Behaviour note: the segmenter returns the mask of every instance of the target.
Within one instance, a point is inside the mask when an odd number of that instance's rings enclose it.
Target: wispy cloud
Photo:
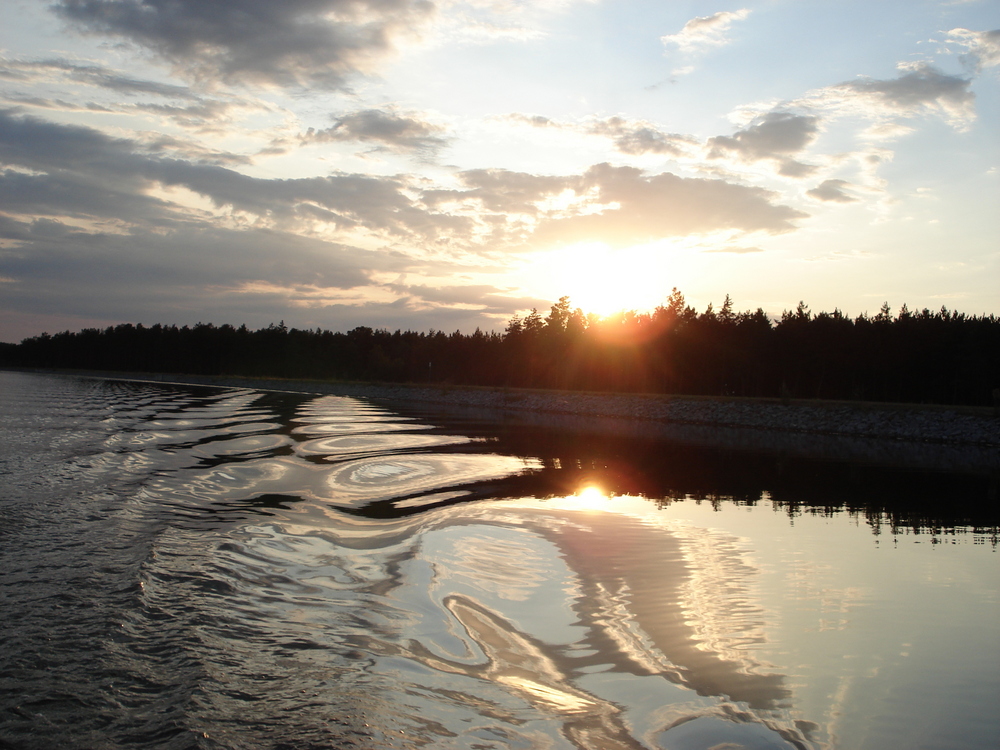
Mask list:
[[[107,66],[91,62],[61,58],[48,58],[36,60],[29,60],[9,58],[0,58],[0,77],[18,80],[30,80],[36,82],[46,77],[59,77],[76,82],[107,89],[125,95],[143,94],[169,98],[190,100],[200,98],[188,86],[141,79],[126,75]]]
[[[890,117],[912,117],[925,113],[936,114],[943,117],[955,127],[961,129],[967,127],[975,117],[975,94],[970,90],[971,79],[946,73],[925,62],[899,63],[900,75],[892,79],[880,79],[865,77],[831,86],[816,92],[805,100],[811,105],[847,114],[861,115],[875,121]]]
[[[662,36],[661,41],[664,45],[676,47],[681,51],[687,53],[700,52],[710,48],[723,46],[730,43],[731,39],[727,35],[734,22],[742,20],[748,17],[750,13],[750,9],[742,9],[735,11],[723,11],[707,16],[694,18],[687,22],[681,31],[675,34]]]
[[[445,128],[430,122],[415,113],[401,113],[391,109],[366,109],[340,115],[334,118],[334,124],[329,128],[318,130],[311,128],[301,136],[302,143],[327,142],[357,142],[374,144],[376,148],[402,153],[411,152],[431,156],[448,144],[448,139],[443,135]]]
[[[985,68],[1000,65],[1000,29],[985,31],[973,31],[963,28],[955,28],[946,33],[950,40],[957,43],[966,49],[963,59],[974,71],[978,72]]]
[[[666,133],[650,123],[617,116],[608,118],[595,120],[584,126],[588,134],[604,136],[611,139],[616,149],[621,153],[629,155],[656,154],[680,156],[690,151],[694,138],[675,133]]]
[[[647,121],[619,116],[587,118],[578,122],[557,121],[540,115],[530,115],[519,113],[513,113],[502,118],[508,121],[536,128],[550,128],[607,138],[618,153],[633,156],[652,154],[675,156],[682,156],[691,152],[698,142],[693,136],[666,132],[653,123]]]

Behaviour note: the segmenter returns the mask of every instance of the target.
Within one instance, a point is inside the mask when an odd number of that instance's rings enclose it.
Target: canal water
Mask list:
[[[0,372],[0,749],[218,748],[545,748],[717,750],[780,748],[1000,748],[1000,568],[996,475],[808,459],[644,437],[562,429],[343,397],[118,381]]]

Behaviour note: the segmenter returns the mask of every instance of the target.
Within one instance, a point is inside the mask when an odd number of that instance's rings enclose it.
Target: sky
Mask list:
[[[564,295],[589,314],[653,309],[677,286],[699,311],[729,294],[737,311],[761,308],[775,316],[803,301],[813,310],[876,314],[882,304],[1000,315],[1000,2],[996,0],[761,0],[757,2],[622,0],[3,0],[0,27],[0,341],[126,323],[270,325],[346,331],[358,326],[423,331],[503,330],[511,316],[548,307]]]

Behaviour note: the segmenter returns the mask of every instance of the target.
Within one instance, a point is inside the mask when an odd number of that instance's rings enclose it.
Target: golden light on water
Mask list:
[[[609,509],[609,504],[611,499],[600,487],[593,485],[589,485],[579,491],[574,495],[567,498],[568,503],[573,507],[582,510],[598,510],[605,511]]]

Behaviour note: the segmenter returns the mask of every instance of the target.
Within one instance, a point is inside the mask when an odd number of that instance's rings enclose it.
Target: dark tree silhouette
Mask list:
[[[763,310],[737,312],[728,294],[717,312],[712,304],[699,314],[675,287],[663,305],[648,313],[626,311],[600,319],[573,307],[568,297],[559,298],[544,318],[538,310],[511,318],[503,333],[476,331],[472,334],[356,328],[347,332],[289,329],[283,322],[253,331],[243,326],[198,323],[194,327],[123,325],[27,338],[18,345],[0,345],[0,365],[39,368],[425,383],[735,396],[839,399],[981,405],[994,404],[1000,384],[1000,319],[992,315],[972,316],[948,310],[911,312],[905,304],[894,318],[887,304],[874,316],[847,317],[838,310],[814,314],[804,302],[773,321]]]

